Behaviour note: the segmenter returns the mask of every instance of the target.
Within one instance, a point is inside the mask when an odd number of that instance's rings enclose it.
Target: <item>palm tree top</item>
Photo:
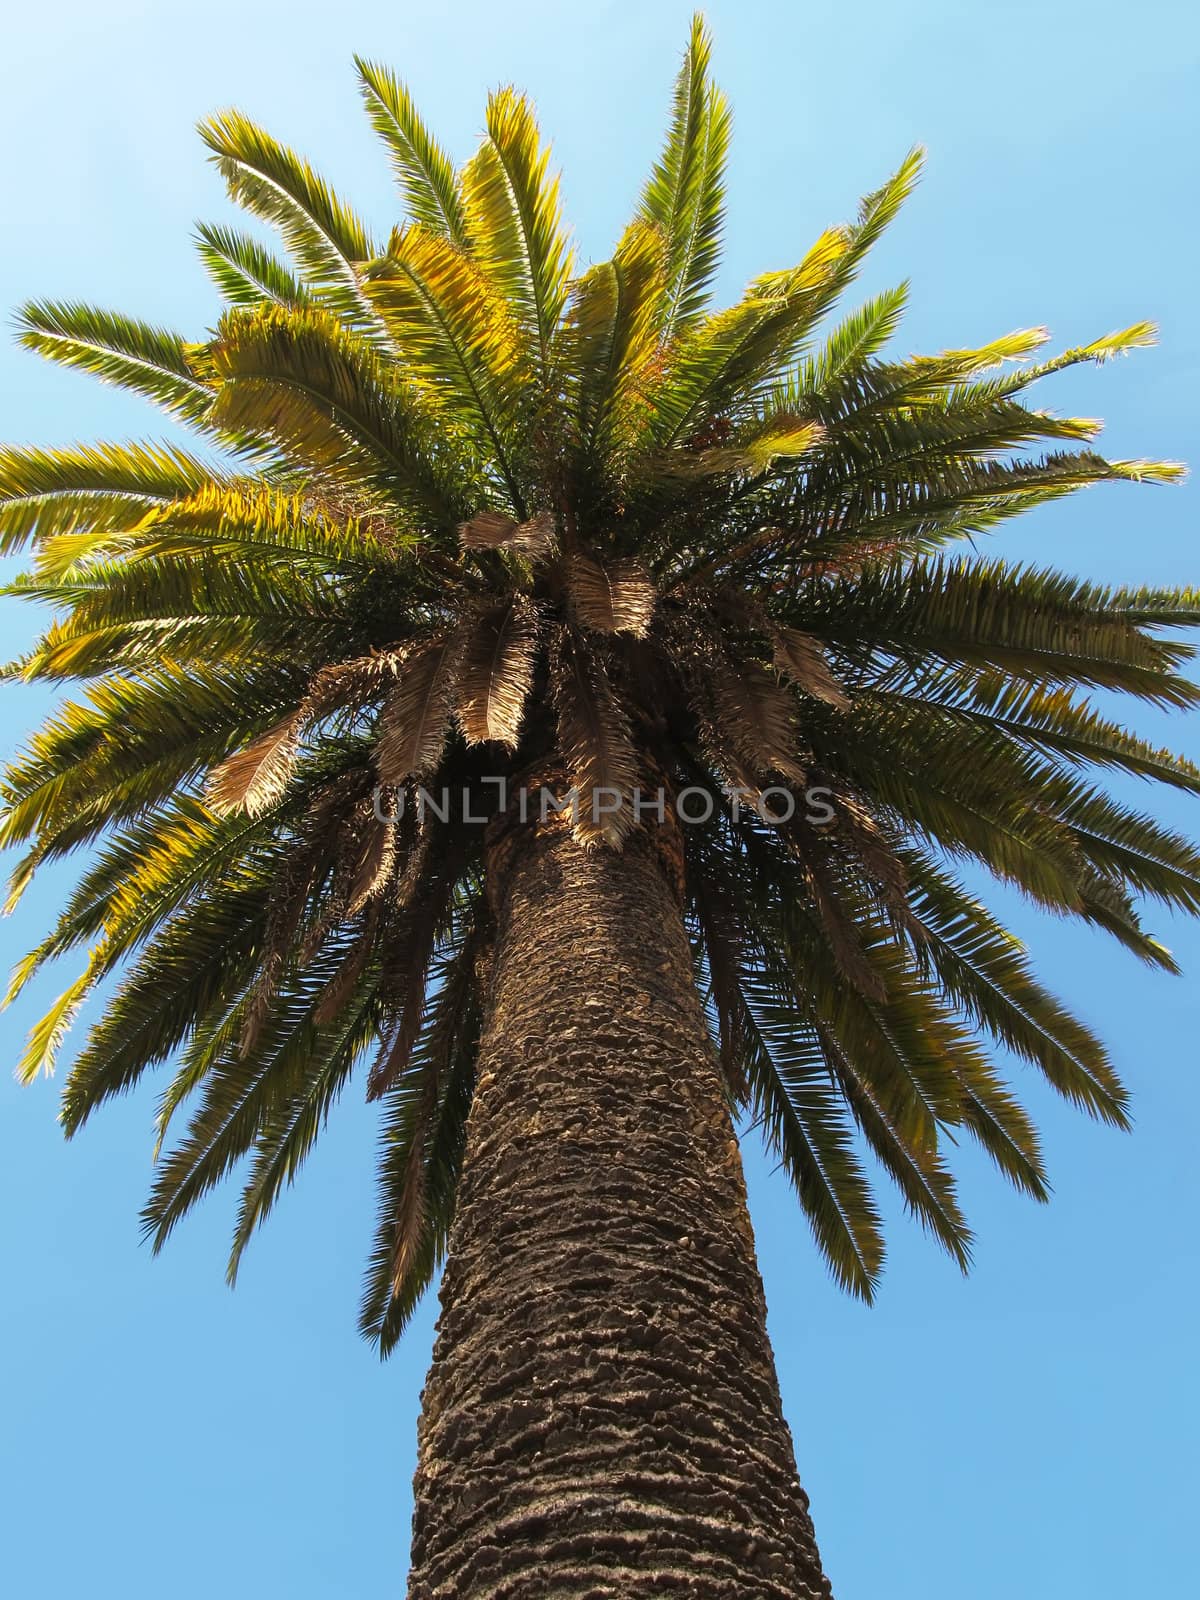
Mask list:
[[[585,796],[609,790],[622,804],[573,818],[581,848],[621,849],[640,787],[712,794],[710,814],[679,829],[679,883],[700,985],[732,1097],[785,1168],[837,1281],[869,1299],[884,1256],[864,1155],[871,1151],[923,1223],[964,1266],[971,1240],[943,1151],[947,1132],[970,1131],[1014,1184],[1041,1199],[1047,1187],[1035,1129],[984,1047],[988,1038],[1031,1064],[1081,1109],[1124,1126],[1127,1098],[1099,1039],[1039,984],[1020,945],[956,875],[976,863],[1051,911],[1103,927],[1147,963],[1174,965],[1138,917],[1142,899],[1200,911],[1200,855],[1188,840],[1111,798],[1096,773],[1111,768],[1200,792],[1200,769],[1138,738],[1091,703],[1097,689],[1183,709],[1199,699],[1177,631],[1200,621],[1195,592],[1113,589],[979,555],[972,541],[1020,513],[1101,481],[1171,482],[1178,465],[1097,454],[1095,420],[1058,416],[1032,399],[1043,378],[1152,343],[1144,322],[1047,359],[1041,327],[925,357],[887,355],[907,296],[903,284],[846,313],[834,310],[919,176],[919,151],[791,268],[757,277],[734,306],[713,311],[730,119],[698,18],[677,80],[666,143],[610,260],[578,269],[530,102],[509,87],[490,96],[480,149],[456,169],[386,68],[356,62],[366,108],[394,169],[406,219],[380,240],[305,162],[237,112],[200,128],[234,200],[278,231],[287,259],[230,227],[200,226],[197,247],[226,305],[201,341],[86,305],[34,302],[20,316],[26,346],[149,398],[198,441],[0,450],[0,541],[33,557],[10,591],[50,606],[53,620],[9,677],[78,685],[7,769],[2,839],[28,846],[13,878],[10,908],[43,864],[88,847],[84,871],[54,926],[15,973],[10,998],[49,960],[86,948],[86,966],[32,1032],[20,1075],[48,1071],[80,1006],[109,974],[124,973],[66,1076],[61,1117],[69,1134],[156,1064],[173,1063],[157,1114],[160,1156],[144,1223],[157,1248],[205,1191],[248,1162],[229,1270],[302,1162],[356,1066],[382,1109],[379,1224],[361,1313],[363,1329],[390,1349],[443,1255],[471,1096],[491,934],[485,829],[474,820],[508,782],[553,776]],[[445,812],[415,803],[418,789],[469,797]],[[798,804],[760,815],[767,792]]]

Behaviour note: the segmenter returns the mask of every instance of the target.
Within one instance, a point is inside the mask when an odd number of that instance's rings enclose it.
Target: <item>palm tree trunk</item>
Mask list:
[[[686,1595],[696,1600],[779,1600],[828,1595],[780,1401],[736,1142],[720,1073],[696,996],[680,904],[649,833],[634,835],[622,854],[580,849],[563,826],[511,828],[489,852],[489,887],[497,918],[497,943],[462,1181],[441,1293],[442,1314],[420,1422],[410,1600]]]

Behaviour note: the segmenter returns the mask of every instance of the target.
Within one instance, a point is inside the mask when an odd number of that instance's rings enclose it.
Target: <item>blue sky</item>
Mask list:
[[[749,1153],[752,1200],[787,1411],[838,1600],[1072,1600],[1191,1589],[1195,1555],[1187,1534],[1197,1491],[1195,1074],[1200,928],[1157,922],[1188,974],[1174,981],[1012,904],[1048,978],[1109,1038],[1136,1096],[1132,1137],[1085,1123],[1017,1069],[1043,1127],[1056,1195],[1047,1209],[1014,1196],[967,1150],[960,1164],[978,1238],[976,1271],[964,1282],[891,1204],[891,1264],[876,1308],[849,1303],[828,1281],[781,1180]],[[136,1214],[149,1178],[153,1087],[111,1110],[70,1147],[56,1129],[54,1084],[22,1090],[0,1073],[0,1362],[5,1375],[0,1446],[0,1587],[33,1600],[233,1596],[336,1600],[403,1592],[417,1400],[432,1337],[429,1307],[386,1367],[355,1336],[354,1309],[371,1219],[372,1116],[351,1098],[229,1293],[221,1278],[234,1194],[221,1195],[154,1261],[139,1241]],[[1049,403],[1108,418],[1108,451],[1200,459],[1196,398],[1200,351],[1195,285],[1200,28],[1192,5],[922,0],[906,5],[715,1],[716,67],[737,111],[724,294],[758,271],[788,265],[918,140],[931,150],[926,180],[873,262],[862,292],[912,278],[903,349],[953,347],[1042,321],[1069,344],[1148,315],[1162,323],[1162,347],[1105,369],[1068,373]],[[200,334],[216,305],[188,242],[193,221],[227,215],[220,185],[191,130],[199,115],[234,103],[307,152],[383,229],[394,215],[387,174],[356,103],[352,51],[392,63],[457,156],[470,152],[489,85],[513,80],[532,91],[564,174],[583,257],[602,260],[655,150],[690,6],[675,0],[425,4],[83,3],[58,2],[8,19],[1,109],[0,306],[38,295],[93,299]],[[1036,513],[997,548],[1115,582],[1196,582],[1196,491],[1112,487]],[[0,349],[0,438],[44,444],[163,431],[141,406],[5,346]],[[48,884],[1,931],[5,964],[27,947],[54,900]],[[3,692],[0,742],[9,753],[45,702],[31,692]],[[1144,713],[1138,727],[1200,759],[1200,724]],[[32,1004],[3,1019],[7,1060],[36,1010]],[[17,649],[32,620],[3,602],[5,633]],[[1187,799],[1167,796],[1162,813],[1195,832]]]

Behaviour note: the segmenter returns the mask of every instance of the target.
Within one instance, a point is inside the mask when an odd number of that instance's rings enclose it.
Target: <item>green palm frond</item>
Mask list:
[[[569,335],[579,388],[579,432],[583,446],[605,456],[630,428],[629,408],[636,406],[659,353],[658,309],[665,286],[663,245],[659,233],[652,228],[637,223],[628,230],[611,260],[588,271],[574,286]]]
[[[373,267],[367,288],[398,348],[404,352],[405,365],[417,378],[442,393],[459,416],[473,416],[480,435],[480,449],[496,461],[502,490],[519,516],[525,513],[513,469],[514,434],[530,378],[517,330],[488,281],[470,259],[441,238],[417,225],[393,236],[386,257]]]
[[[201,259],[221,294],[230,305],[251,308],[270,303],[296,307],[303,306],[308,300],[307,293],[288,268],[252,237],[229,228],[201,223],[197,229],[197,246]]]
[[[355,57],[365,103],[372,124],[385,144],[410,217],[431,232],[447,237],[453,245],[466,246],[468,235],[462,194],[452,163],[425,126],[407,90],[387,68]]]
[[[460,910],[450,938],[431,975],[431,1001],[419,1041],[402,1078],[387,1093],[381,1145],[379,1213],[376,1238],[364,1285],[359,1328],[387,1354],[399,1339],[418,1302],[444,1258],[473,1085],[481,1022],[476,968],[488,942],[489,928],[481,907],[468,901]]]
[[[304,673],[286,661],[243,671],[231,666],[163,664],[140,676],[110,675],[93,684],[85,702],[68,702],[57,710],[8,768],[0,792],[4,807],[0,828],[0,842],[8,846],[38,836],[48,858],[89,836],[78,832],[80,816],[97,815],[114,820],[127,801],[136,812],[157,804],[182,788],[233,743],[300,702],[307,682]]]
[[[690,42],[675,85],[672,115],[665,147],[644,189],[638,217],[665,240],[665,257],[658,322],[662,333],[669,336],[691,324],[705,308],[708,286],[717,268],[723,219],[724,171],[731,128],[731,114],[724,96],[708,79],[712,42],[701,16],[693,18]]]
[[[898,328],[908,297],[908,284],[903,284],[872,299],[838,325],[828,337],[818,354],[802,363],[798,373],[776,392],[775,400],[780,409],[794,408],[803,396],[835,393],[841,381],[852,377],[887,344]]]
[[[374,314],[362,291],[361,269],[378,251],[364,225],[308,165],[248,119],[233,111],[202,121],[199,131],[228,185],[231,196],[258,217],[276,226],[314,294],[348,324],[368,334],[376,329]]]
[[[397,557],[398,551],[415,543],[415,536],[394,530],[368,513],[340,512],[303,494],[287,493],[262,484],[229,485],[209,484],[199,491],[152,508],[143,517],[126,548],[137,561],[214,558],[310,570],[315,578],[334,576],[365,577]]]
[[[770,985],[760,984],[744,997],[743,1052],[750,1083],[750,1108],[762,1124],[769,1149],[778,1156],[798,1194],[823,1254],[840,1284],[868,1301],[873,1297],[883,1256],[878,1216],[855,1152],[843,1101],[831,1079],[814,1030],[798,1027],[792,1005],[774,999]]]
[[[1200,769],[1193,762],[1139,738],[1099,712],[1073,690],[1050,687],[1043,682],[1025,683],[999,673],[952,669],[940,673],[926,668],[912,680],[901,680],[901,687],[876,692],[905,694],[910,688],[915,699],[948,709],[968,726],[987,726],[1031,748],[1062,758],[1074,765],[1113,767],[1194,793],[1200,793]]]
[[[303,469],[320,471],[349,489],[381,494],[445,523],[457,522],[460,513],[441,463],[447,453],[443,447],[435,459],[431,420],[412,386],[397,380],[369,349],[326,312],[269,310],[227,317],[211,355],[220,384],[215,413],[223,425],[235,429],[252,424],[276,439]]]
[[[27,303],[18,316],[19,341],[27,348],[61,364],[78,368],[104,381],[148,397],[185,422],[199,425],[207,419],[212,405],[212,390],[198,378],[189,358],[189,348],[180,336],[118,314],[79,304],[46,301]]]
[[[338,963],[338,950],[328,951],[281,986],[252,1050],[242,1050],[237,1020],[210,1041],[204,1070],[193,1091],[200,1096],[181,1140],[161,1157],[143,1216],[144,1233],[157,1251],[193,1206],[234,1168],[270,1132],[273,1122],[304,1089],[311,1076],[320,1073],[326,1049],[338,1057],[347,1045],[339,1023],[321,1025],[315,1017],[324,989]]]
[[[309,1051],[300,1080],[291,1086],[289,1097],[266,1113],[256,1136],[250,1168],[241,1199],[227,1269],[228,1283],[235,1284],[242,1257],[254,1232],[263,1224],[284,1188],[291,1185],[321,1132],[357,1060],[372,1042],[379,1020],[374,1010],[375,992],[369,979],[360,980],[356,991],[333,1022],[324,1026]]]
[[[1100,1041],[1036,981],[1021,946],[963,887],[922,852],[910,851],[903,856],[912,884],[911,903],[923,935],[915,957],[928,963],[948,997],[1004,1045],[1038,1067],[1057,1090],[1080,1107],[1120,1127],[1127,1126],[1127,1096]]]
[[[0,554],[16,553],[32,538],[42,551],[69,546],[71,563],[93,543],[131,528],[149,510],[164,501],[199,490],[209,479],[209,469],[196,457],[167,444],[100,444],[55,450],[13,447],[0,447]]]
[[[243,993],[252,978],[267,919],[273,863],[240,864],[236,874],[210,894],[196,898],[171,919],[144,948],[90,1032],[67,1077],[63,1096],[62,1119],[68,1135],[73,1135],[106,1100],[131,1088],[147,1070],[166,1061],[215,1014],[219,1017]]]
[[[1052,572],[960,558],[956,560],[894,562],[867,567],[852,578],[813,585],[811,604],[781,609],[781,619],[790,620],[789,609],[817,636],[861,658],[867,641],[873,653],[918,663],[939,662],[1000,671],[1029,684],[1060,683],[1117,690],[1165,705],[1188,706],[1197,703],[1196,687],[1174,670],[1191,657],[1192,647],[1152,636],[1126,617],[1105,589]],[[857,634],[851,637],[849,611],[856,615]],[[867,617],[873,618],[867,632],[861,629]]]

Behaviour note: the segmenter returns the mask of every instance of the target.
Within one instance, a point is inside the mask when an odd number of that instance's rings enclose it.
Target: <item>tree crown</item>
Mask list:
[[[989,1035],[1088,1112],[1124,1126],[1127,1099],[1100,1040],[1039,985],[1017,941],[958,879],[956,863],[978,863],[1049,909],[1105,928],[1146,962],[1173,965],[1138,919],[1140,899],[1200,910],[1200,856],[1187,840],[1115,801],[1094,777],[1114,768],[1196,792],[1200,770],[1100,714],[1094,690],[1185,709],[1199,698],[1173,631],[1200,622],[1196,593],[1113,589],[973,555],[964,543],[1024,511],[1104,480],[1171,481],[1179,467],[1096,454],[1097,423],[1041,409],[1030,390],[1053,373],[1151,343],[1146,323],[1046,359],[1040,327],[924,358],[885,354],[904,307],[904,285],[834,318],[834,309],[918,177],[919,152],[791,268],[758,277],[733,307],[713,311],[730,119],[698,20],[679,74],[664,148],[610,261],[577,271],[530,103],[510,88],[490,97],[481,147],[457,170],[389,71],[359,60],[362,97],[395,171],[407,219],[381,242],[306,163],[236,112],[200,129],[234,199],[280,234],[287,260],[230,228],[201,226],[197,244],[226,308],[199,343],[113,312],[39,301],[21,313],[26,346],[150,398],[200,441],[0,451],[0,540],[34,557],[12,591],[51,606],[54,620],[10,676],[84,686],[50,717],[5,775],[3,841],[26,843],[9,904],[44,862],[93,847],[57,923],[14,974],[13,995],[49,960],[88,947],[85,968],[32,1032],[21,1073],[48,1070],[77,1011],[104,977],[125,974],[66,1077],[62,1115],[68,1134],[155,1064],[175,1062],[159,1108],[162,1154],[144,1221],[157,1248],[200,1196],[249,1158],[229,1272],[309,1150],[353,1068],[373,1051],[366,1092],[383,1107],[379,1229],[363,1299],[362,1328],[390,1348],[444,1252],[471,1095],[491,929],[479,815],[497,780],[552,773],[583,796],[574,824],[582,848],[620,849],[636,788],[709,793],[709,814],[682,827],[681,886],[700,985],[734,1104],[751,1115],[786,1171],[837,1280],[869,1299],[884,1252],[861,1149],[872,1150],[919,1219],[964,1266],[971,1241],[942,1149],[946,1131],[965,1127],[1013,1182],[1039,1199],[1047,1192],[1036,1131],[980,1042]],[[469,806],[416,805],[418,790],[468,796]]]

